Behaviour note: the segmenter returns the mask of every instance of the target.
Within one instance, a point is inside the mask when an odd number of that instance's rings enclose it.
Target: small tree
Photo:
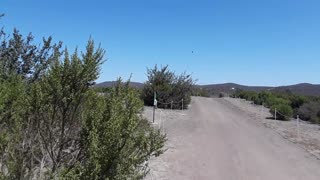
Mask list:
[[[142,98],[143,98],[145,104],[149,106],[153,106],[155,92],[156,94],[157,99],[160,103],[161,102],[167,101],[166,102],[172,101],[172,95],[171,93],[173,88],[173,84],[175,77],[174,73],[170,71],[169,72],[168,66],[162,67],[160,70],[157,65],[152,69],[147,69],[147,74],[148,80],[145,84],[143,90]]]
[[[177,109],[181,109],[183,104],[183,108],[187,108],[187,107],[191,100],[192,91],[193,91],[194,82],[191,75],[184,73],[180,75],[177,75],[173,72],[168,69],[168,65],[159,69],[157,65],[152,69],[148,69],[147,72],[148,79],[146,83],[142,92],[142,97],[146,106],[153,106],[155,92],[158,103],[158,107],[163,108],[170,107],[173,101],[173,108]]]
[[[182,75],[176,76],[175,77],[175,78],[172,84],[173,84],[172,92],[170,94],[170,99],[172,99],[172,102],[176,102],[173,106],[173,108],[178,108],[179,110],[182,106],[183,105],[183,109],[187,109],[188,105],[190,104],[191,100],[192,91],[194,86],[194,80],[193,80],[191,75],[184,73],[180,74]],[[179,104],[181,103],[177,103],[183,101],[183,103]]]

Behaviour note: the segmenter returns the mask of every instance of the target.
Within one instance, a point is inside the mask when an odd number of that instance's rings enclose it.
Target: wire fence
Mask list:
[[[297,137],[297,141],[300,141],[301,140],[300,125],[300,118],[298,114],[296,117],[296,129]],[[276,110],[278,109],[275,109],[274,116],[275,116],[275,120],[277,120],[277,114],[281,115],[281,116],[285,117],[287,116],[283,114],[278,111]]]
[[[285,114],[280,112],[275,108],[273,111],[269,111],[269,108],[265,106],[264,102],[261,106],[260,104],[260,117],[263,121],[262,122],[268,127],[266,124],[268,123],[267,119],[264,114],[268,109],[268,113],[271,112],[271,115],[272,113],[274,117],[272,118],[275,120],[280,120],[279,116],[286,117],[284,118],[289,118],[294,121],[295,121],[296,125],[295,124],[296,134],[297,139],[296,140],[297,142],[302,141],[303,141],[303,133],[301,133],[301,126],[303,126],[303,123],[300,122],[302,122],[299,115],[298,114],[295,118],[293,117],[288,117],[288,115],[283,115]],[[237,105],[243,105],[242,103],[246,101],[245,99],[239,99],[239,101],[235,101],[240,103]],[[247,110],[245,106],[243,107]],[[270,123],[272,122],[271,120]],[[278,123],[274,124],[275,125]],[[248,105],[247,103],[246,105]]]
[[[170,108],[172,112],[173,110],[173,105],[180,105],[181,103],[181,109],[183,112],[184,108],[184,101],[182,98],[180,101],[176,102],[172,101],[170,102],[166,102],[156,101],[156,102],[153,108],[153,125],[159,128],[162,133],[165,134],[165,122],[167,119],[165,112],[165,109],[169,109]],[[161,107],[165,107],[163,109],[159,108],[158,107],[157,109],[158,105],[164,105]],[[158,114],[158,116],[155,115]],[[158,120],[155,119],[158,118]]]
[[[181,108],[183,111],[184,107],[185,103],[184,105],[184,99],[179,100],[181,101],[176,102],[172,101],[168,102],[165,102],[157,101],[157,108],[159,105],[163,105],[161,107],[165,108],[163,109],[169,109],[169,107],[172,111],[174,109],[174,105],[181,105]]]
[[[289,118],[294,121],[295,121],[296,125],[295,125],[297,141],[303,141],[303,135],[301,132],[301,120],[299,115],[298,114],[295,118],[284,114],[277,110],[276,108],[272,111],[269,111],[269,108],[265,106],[264,102],[261,106],[260,104],[260,109],[257,111],[260,111],[260,113],[256,113],[256,114],[260,114],[259,118],[260,117],[263,121],[262,122],[266,125],[268,121],[264,114],[264,112],[265,114],[267,109],[268,111],[268,113],[271,112],[272,115],[273,113],[273,119],[276,120],[281,120],[280,116],[284,117],[285,118]],[[238,106],[239,105],[244,105],[242,103],[246,101],[245,99],[238,99],[240,100],[235,102],[239,102]],[[246,110],[248,109],[244,106],[244,107]],[[246,105],[248,105],[247,103]],[[272,122],[271,120],[270,122]]]

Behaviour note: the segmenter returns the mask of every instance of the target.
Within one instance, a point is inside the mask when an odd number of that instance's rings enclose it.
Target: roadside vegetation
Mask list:
[[[186,109],[191,101],[191,96],[193,92],[194,85],[194,81],[191,75],[184,73],[178,75],[173,72],[169,70],[168,65],[160,68],[157,65],[153,68],[147,70],[147,76],[148,80],[145,83],[141,96],[146,106],[154,106],[154,99],[155,95],[158,102],[158,108],[169,108],[172,102],[173,109],[179,109],[183,108]]]
[[[158,156],[163,152],[163,148],[166,138],[151,126],[146,120],[141,117],[141,112],[143,105],[138,92],[129,87],[128,83],[122,83],[120,79],[116,86],[110,89],[102,95],[97,93],[91,88],[99,75],[99,70],[104,58],[105,51],[101,48],[96,46],[92,38],[88,41],[85,51],[80,53],[76,49],[70,56],[67,48],[62,49],[62,42],[54,44],[51,37],[43,39],[42,45],[34,44],[34,37],[30,34],[25,37],[16,30],[10,35],[1,30],[0,35],[0,179],[142,179],[148,172],[148,160],[152,157]],[[176,81],[181,83],[181,78]]]
[[[290,118],[295,117],[299,115],[300,119],[314,123],[320,123],[320,98],[318,97],[307,96],[297,95],[294,94],[289,91],[283,92],[276,92],[264,91],[259,93],[257,92],[246,91],[236,90],[238,91],[231,96],[245,99],[251,101],[255,104],[259,105],[263,105],[269,108],[273,116],[276,108],[277,112],[277,118],[283,120],[290,120]]]
[[[207,89],[200,87],[196,85],[193,87],[192,94],[192,96],[208,97],[210,97],[210,93]]]

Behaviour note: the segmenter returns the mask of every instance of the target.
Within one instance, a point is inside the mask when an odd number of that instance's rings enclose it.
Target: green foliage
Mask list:
[[[186,109],[190,103],[194,84],[194,82],[191,76],[185,73],[178,75],[168,69],[168,65],[159,69],[158,69],[157,65],[152,69],[148,69],[147,72],[148,79],[146,83],[142,92],[142,98],[144,101],[145,105],[153,106],[154,100],[154,95],[155,91],[158,102],[158,108],[166,108],[172,102],[174,102],[173,107],[175,109],[181,109],[182,105],[181,101],[183,100],[183,108]]]
[[[48,68],[50,64],[55,59],[61,55],[60,49],[62,44],[61,42],[57,44],[53,44],[51,36],[47,39],[43,38],[43,45],[39,47],[37,44],[33,43],[34,38],[31,33],[25,38],[20,34],[18,30],[14,29],[12,36],[9,40],[7,37],[7,34],[2,30],[0,33],[0,39],[1,43],[0,48],[0,74],[1,78],[5,79],[14,74],[20,75],[22,78],[26,78],[30,83],[39,79],[41,75],[43,75]]]
[[[290,118],[291,118],[293,114],[293,110],[292,110],[291,106],[290,106],[286,104],[274,104],[270,109],[270,113],[275,113],[275,109],[277,113],[276,116],[277,114],[277,119],[284,120],[290,120]]]
[[[263,105],[271,109],[270,112],[274,115],[275,107],[279,113],[277,114],[277,118],[285,120],[289,120],[293,115],[299,115],[301,119],[312,122],[316,123],[320,123],[319,115],[320,113],[320,97],[313,97],[298,95],[294,94],[290,92],[274,92],[266,91],[258,93],[256,92],[241,91],[237,91],[232,97],[239,97],[254,102],[254,104]]]
[[[264,91],[258,94],[258,103],[255,103],[259,105],[271,106],[273,104],[269,102],[268,103],[269,99],[273,96],[272,95],[270,92]]]
[[[273,116],[276,108],[278,112],[277,117],[278,119],[287,120],[292,117],[293,113],[293,109],[290,105],[297,103],[292,103],[291,99],[292,100],[296,100],[293,98],[289,99],[289,96],[286,96],[282,94],[276,94],[266,91],[258,93],[257,92],[243,91],[238,91],[235,95],[235,96],[251,101],[255,104],[259,105],[263,105],[270,108],[270,112],[271,112]]]
[[[85,51],[79,56],[76,50],[70,57],[67,49],[60,51],[61,44],[51,46],[51,38],[44,40],[44,46],[36,46],[31,43],[33,38],[30,34],[25,40],[22,35],[15,31],[13,37],[8,40],[4,38],[4,33],[0,34],[2,41],[0,51],[0,179],[114,179],[141,179],[148,171],[147,161],[153,156],[158,156],[163,152],[164,136],[150,126],[148,122],[139,116],[143,104],[139,97],[139,93],[127,86],[119,85],[102,96],[92,90],[92,86],[99,75],[99,70],[105,51],[99,47],[95,48],[93,40],[89,40]]]
[[[289,99],[291,102],[291,106],[293,109],[297,109],[301,107],[303,104],[308,102],[308,101],[307,97],[299,95],[293,95],[289,97]]]
[[[158,131],[150,127],[149,123],[138,115],[142,109],[143,103],[139,98],[139,94],[133,89],[129,88],[128,84],[123,87],[119,82],[118,86],[114,88],[104,97],[100,97],[92,94],[86,105],[92,108],[86,108],[84,124],[85,124],[82,134],[83,139],[82,143],[86,150],[83,153],[85,158],[81,165],[78,165],[76,170],[70,171],[63,176],[68,177],[75,177],[81,179],[141,179],[147,174],[148,170],[146,162],[153,156],[158,156],[163,152],[162,149],[166,138]]]
[[[94,90],[94,91],[98,93],[104,93],[102,94],[107,93],[108,93],[113,90],[112,89],[111,87],[102,88],[104,87],[96,87],[92,89]]]
[[[192,92],[192,96],[208,97],[210,97],[210,93],[207,89],[198,87],[196,86],[194,86]]]
[[[1,175],[9,179],[17,179],[22,176],[23,172],[22,170],[26,165],[22,158],[26,149],[19,143],[22,139],[24,135],[22,131],[23,127],[23,121],[24,115],[26,111],[26,100],[25,102],[26,93],[23,81],[18,75],[13,75],[8,77],[6,81],[2,80],[0,82],[0,164],[4,164],[8,165],[6,169],[10,175],[8,176]]]

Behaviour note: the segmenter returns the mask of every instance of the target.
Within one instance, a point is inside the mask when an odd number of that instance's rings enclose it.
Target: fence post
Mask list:
[[[163,134],[165,134],[165,127],[164,122],[165,124],[163,117],[162,118],[162,126]]]
[[[154,92],[154,100],[153,113],[153,124],[155,121],[155,109],[157,105],[156,94],[156,92]]]
[[[184,109],[184,99],[182,99],[182,112]]]
[[[275,120],[277,120],[277,109],[275,107]]]
[[[153,108],[153,124],[155,121],[155,105]]]
[[[262,111],[263,113],[263,107],[264,107],[263,103],[262,103],[260,111],[260,117],[263,118]]]
[[[298,114],[297,116],[297,137],[299,141],[300,139],[300,119]]]

